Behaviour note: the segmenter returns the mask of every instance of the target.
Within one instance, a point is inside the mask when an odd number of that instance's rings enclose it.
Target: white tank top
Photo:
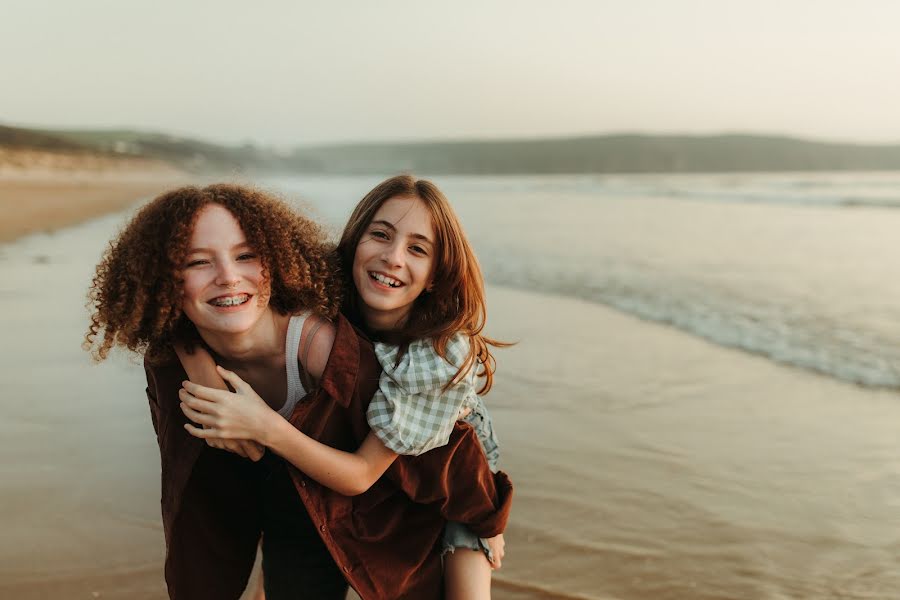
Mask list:
[[[295,315],[290,318],[286,335],[285,352],[287,383],[287,391],[285,403],[277,412],[286,419],[289,419],[299,401],[305,397],[307,393],[300,378],[300,371],[298,355],[303,327],[305,321],[310,313],[305,313],[300,315]]]

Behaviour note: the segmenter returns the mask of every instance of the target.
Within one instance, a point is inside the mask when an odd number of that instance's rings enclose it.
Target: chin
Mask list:
[[[188,318],[194,323],[198,330],[205,330],[213,333],[226,334],[243,334],[253,329],[261,317],[261,313],[249,313],[225,315],[218,315],[205,313],[205,311],[200,314],[191,314],[187,311],[185,311]]]

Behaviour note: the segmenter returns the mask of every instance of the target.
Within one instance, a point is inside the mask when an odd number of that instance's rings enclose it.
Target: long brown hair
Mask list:
[[[91,320],[83,345],[99,361],[105,359],[112,347],[118,345],[145,356],[151,362],[159,363],[174,359],[172,344],[178,342],[191,345],[200,339],[195,327],[182,311],[182,267],[198,213],[206,205],[216,203],[226,208],[238,221],[249,245],[259,254],[264,276],[271,288],[269,304],[275,311],[286,314],[309,310],[333,318],[340,306],[341,286],[336,270],[333,245],[327,244],[324,230],[276,198],[259,190],[237,185],[217,184],[202,188],[184,187],[164,193],[141,208],[115,240],[111,241],[98,266],[89,292]]]
[[[483,335],[487,312],[482,271],[457,216],[446,197],[432,182],[409,175],[398,175],[381,182],[357,204],[344,230],[337,249],[343,267],[345,302],[343,310],[350,320],[363,327],[359,295],[353,282],[352,267],[356,248],[380,207],[395,196],[417,198],[426,206],[431,216],[436,238],[431,289],[424,292],[416,299],[407,321],[399,330],[383,336],[384,340],[405,347],[415,339],[432,339],[436,352],[445,359],[447,343],[456,333],[464,333],[470,340],[470,352],[454,377],[454,382],[478,363],[483,367],[477,375],[485,379],[479,394],[486,394],[492,386],[496,362],[488,346],[502,347],[510,345]]]

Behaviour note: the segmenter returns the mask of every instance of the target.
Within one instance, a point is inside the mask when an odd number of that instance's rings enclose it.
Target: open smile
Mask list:
[[[370,272],[368,272],[370,279],[382,285],[394,289],[402,287],[405,285],[403,282],[394,278],[378,272]]]
[[[236,294],[234,295],[225,295],[214,298],[206,302],[210,305],[217,308],[230,308],[239,307],[249,302],[251,295],[249,294]]]

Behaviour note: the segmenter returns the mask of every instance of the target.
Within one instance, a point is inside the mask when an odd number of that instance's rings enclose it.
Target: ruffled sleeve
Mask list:
[[[418,340],[410,344],[405,354],[397,361],[399,347],[376,342],[375,352],[383,371],[378,388],[367,409],[367,420],[372,430],[390,450],[403,455],[418,455],[447,443],[461,409],[477,401],[474,374],[474,369],[448,388],[443,389],[453,378],[469,353],[469,338],[459,333],[447,343],[447,361],[438,355],[430,340]]]

